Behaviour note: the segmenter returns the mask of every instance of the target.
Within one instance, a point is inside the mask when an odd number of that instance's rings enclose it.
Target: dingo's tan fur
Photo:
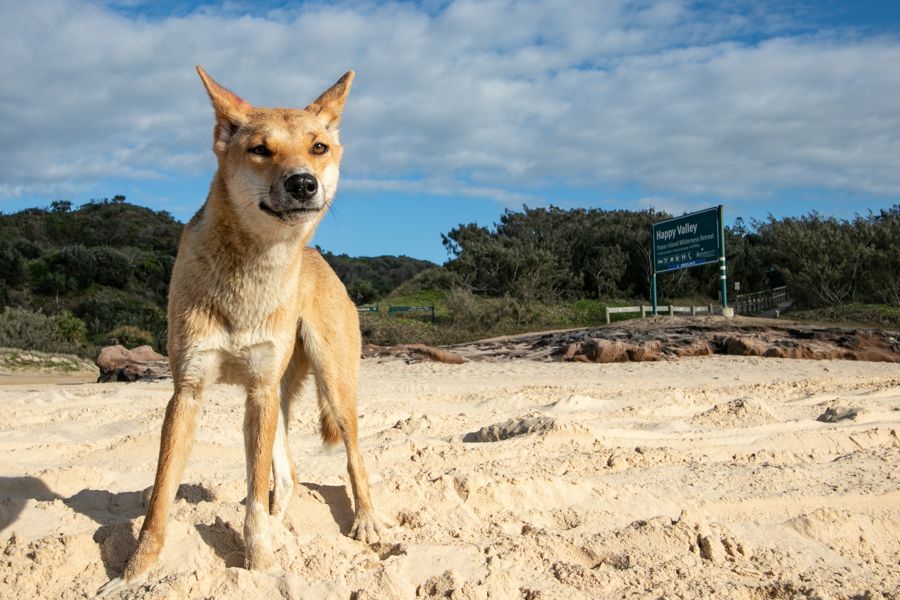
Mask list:
[[[342,151],[337,129],[354,74],[350,71],[304,110],[255,108],[218,84],[197,67],[215,109],[214,150],[219,163],[205,204],[184,229],[171,281],[168,311],[168,348],[175,392],[167,407],[162,430],[158,467],[148,511],[134,552],[121,575],[99,590],[105,595],[143,577],[157,559],[164,542],[167,517],[184,470],[204,389],[217,381],[243,385],[247,390],[244,425],[247,472],[247,495],[244,534],[247,569],[266,569],[274,566],[268,516],[283,517],[297,479],[287,440],[290,407],[310,370],[316,382],[322,435],[326,443],[344,442],[357,515],[350,534],[363,542],[376,542],[379,532],[357,439],[356,386],[361,344],[357,312],[339,279],[319,254],[306,246],[333,199],[337,184]],[[269,504],[269,472],[274,476],[273,501]]]

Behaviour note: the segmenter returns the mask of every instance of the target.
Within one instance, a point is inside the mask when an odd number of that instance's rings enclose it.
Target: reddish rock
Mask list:
[[[900,362],[900,333],[868,329],[855,329],[746,318],[693,317],[689,318],[669,317],[653,319],[639,319],[609,327],[529,334],[492,339],[452,347],[461,355],[476,360],[524,358],[535,360],[557,360],[600,363],[657,360],[668,358],[720,354],[792,359],[834,359]]]
[[[731,336],[724,339],[722,343],[724,350],[723,354],[747,356],[763,356],[768,349],[766,344],[760,339],[756,338],[740,336]]]
[[[425,360],[450,364],[461,364],[466,360],[460,355],[453,352],[432,347],[422,344],[408,344],[392,346],[381,346],[374,344],[365,344],[362,349],[363,358],[391,356],[402,358],[409,362],[418,362]]]
[[[670,348],[673,354],[678,357],[707,356],[712,355],[714,352],[709,341],[705,339],[700,339],[691,342],[686,346]]]
[[[121,381],[128,382],[141,380],[150,381],[171,378],[167,357],[156,352],[149,346],[142,346],[129,350],[120,345],[103,347],[95,362],[100,370],[99,382]]]
[[[662,357],[663,343],[657,340],[653,340],[639,345],[630,347],[627,352],[630,361],[659,361]]]

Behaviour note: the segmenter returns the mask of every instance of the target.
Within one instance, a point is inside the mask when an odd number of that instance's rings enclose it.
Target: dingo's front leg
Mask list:
[[[246,550],[245,565],[248,569],[266,570],[274,566],[274,557],[272,549],[269,522],[269,476],[272,466],[272,455],[279,411],[279,399],[275,386],[259,385],[251,389],[247,399],[244,424],[245,449],[247,462],[247,495],[244,534]]]
[[[193,441],[197,415],[201,400],[199,388],[176,388],[176,392],[168,403],[162,429],[158,465],[150,503],[139,537],[137,547],[127,563],[122,575],[110,581],[97,591],[100,596],[123,588],[127,585],[142,578],[158,558],[164,542],[168,514],[178,488]]]
[[[280,410],[273,449],[272,469],[274,482],[270,513],[278,520],[283,520],[294,489],[298,481],[297,471],[290,453],[290,446],[288,442],[290,416],[292,403],[298,396],[308,373],[309,367],[308,363],[303,356],[302,350],[295,349],[294,353],[281,380],[280,391]]]

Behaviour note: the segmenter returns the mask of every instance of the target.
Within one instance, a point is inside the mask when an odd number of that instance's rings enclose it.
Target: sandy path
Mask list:
[[[364,361],[360,389],[361,434],[376,506],[388,527],[385,542],[369,548],[344,536],[352,520],[342,449],[323,450],[315,430],[314,400],[308,395],[295,412],[291,443],[303,484],[291,503],[284,526],[273,527],[282,574],[251,573],[241,568],[244,486],[241,397],[237,388],[217,387],[208,396],[191,460],[170,521],[167,546],[149,581],[122,596],[138,598],[251,597],[334,598],[591,598],[652,597],[805,598],[900,598],[900,366],[893,364],[720,357],[652,363],[582,364],[517,361],[457,365]],[[0,566],[0,597],[83,598],[120,571],[142,520],[141,491],[152,482],[162,414],[171,383],[66,385],[30,384],[0,386],[0,541],[5,547]],[[864,409],[856,419],[824,424],[815,419],[833,404]]]

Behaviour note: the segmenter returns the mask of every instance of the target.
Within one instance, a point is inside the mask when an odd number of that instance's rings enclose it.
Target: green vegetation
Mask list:
[[[164,348],[166,327],[165,307],[170,276],[182,227],[170,214],[129,204],[122,195],[87,203],[75,211],[67,200],[54,202],[49,209],[30,209],[9,215],[0,215],[0,306],[7,307],[2,317],[4,323],[0,329],[0,345],[50,351],[67,351],[95,357],[98,346],[107,342],[110,332],[124,326],[137,326],[149,332],[149,339],[155,348]]]
[[[558,208],[524,209],[520,212],[507,211],[492,229],[472,224],[458,226],[444,237],[444,244],[452,258],[445,267],[465,289],[488,296],[552,302],[574,298],[616,299],[621,298],[650,298],[650,225],[671,215],[655,211],[606,211],[598,209],[563,210]],[[729,280],[742,283],[742,293],[786,285],[800,308],[814,308],[851,303],[900,304],[900,204],[889,209],[845,221],[813,213],[802,217],[755,221],[748,226],[741,218],[725,231]],[[697,298],[700,304],[717,297],[719,282],[717,266],[713,265],[658,275],[659,303],[670,303],[673,298]]]
[[[351,257],[344,254],[336,255],[318,248],[322,255],[335,271],[345,285],[351,298],[358,305],[369,303],[385,296],[400,285],[424,270],[436,267],[433,263],[403,256]]]
[[[358,304],[380,304],[381,312],[361,316],[365,340],[381,344],[408,342],[442,344],[539,329],[559,329],[602,324],[606,306],[647,304],[650,291],[650,224],[672,216],[655,210],[638,211],[525,207],[522,211],[506,211],[495,225],[460,224],[442,237],[450,259],[444,266],[406,257],[384,256],[358,259],[322,251]],[[118,197],[90,202],[74,211],[69,202],[57,201],[48,209],[30,209],[0,218],[0,345],[76,353],[93,357],[100,345],[118,342],[130,347],[147,343],[165,353],[166,297],[182,226],[170,214],[132,205]],[[791,316],[895,326],[900,322],[900,210],[900,205],[845,221],[813,213],[804,217],[745,222],[739,218],[725,232],[730,281],[741,281],[743,293],[787,284],[798,311]],[[659,275],[659,304],[705,304],[716,301],[720,281],[716,265]],[[388,305],[436,306],[433,324],[428,313],[387,314]]]
[[[492,228],[467,223],[454,228],[442,238],[451,258],[443,268],[424,271],[383,300],[383,304],[435,304],[437,316],[435,324],[390,322],[386,316],[369,315],[363,329],[369,339],[381,343],[435,340],[454,342],[530,330],[588,326],[603,323],[605,306],[648,304],[650,277],[650,224],[672,216],[658,211],[615,211],[526,207],[521,211],[506,211]],[[894,325],[900,299],[900,204],[892,208],[846,221],[813,213],[799,218],[769,219],[746,224],[741,218],[726,230],[726,249],[730,281],[740,281],[745,292],[787,285],[798,309],[812,310],[810,318]],[[718,302],[719,276],[717,265],[661,274],[658,278],[660,304],[705,304]],[[393,321],[413,319],[396,315]]]
[[[0,347],[0,370],[13,373],[20,372],[38,371],[42,373],[50,372],[61,374],[69,374],[79,372],[90,373],[96,370],[93,363],[75,355],[34,351],[23,351],[18,349],[4,348]]]
[[[485,338],[539,330],[564,329],[605,324],[605,303],[592,299],[562,300],[556,303],[521,302],[509,297],[489,297],[475,294],[461,288],[455,288],[448,292],[437,290],[423,290],[412,292],[412,281],[403,286],[405,293],[401,295],[393,294],[382,300],[378,314],[361,313],[361,326],[365,341],[381,345],[388,345],[413,342],[440,345],[466,342]],[[388,316],[387,309],[389,305],[435,306],[435,320],[432,324],[430,313],[409,313]],[[629,303],[616,302],[620,305]]]
[[[894,305],[872,304],[858,304],[854,303],[810,310],[792,311],[786,315],[791,319],[820,322],[841,323],[896,329],[900,329],[900,306]]]
[[[17,307],[5,307],[0,315],[0,346],[52,352],[74,353],[87,355],[85,344],[85,327],[83,322],[69,312],[64,310],[54,315],[48,315]]]
[[[121,345],[131,349],[140,346],[148,345],[152,346],[154,341],[153,335],[150,332],[131,325],[122,325],[109,332],[106,341],[106,345]]]

